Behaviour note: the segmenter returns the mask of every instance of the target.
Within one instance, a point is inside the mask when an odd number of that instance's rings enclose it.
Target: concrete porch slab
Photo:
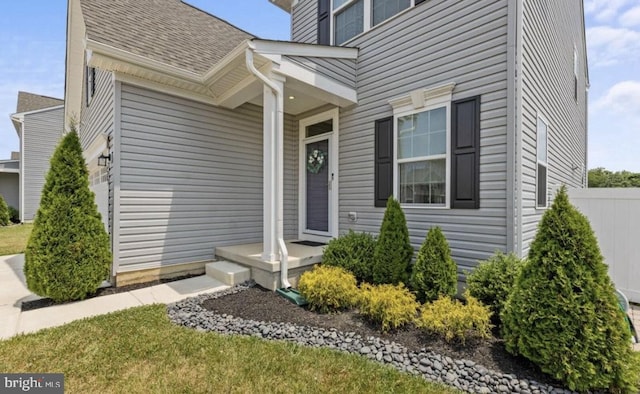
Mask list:
[[[251,267],[270,272],[280,272],[280,262],[276,261],[268,262],[262,261],[263,243],[248,244],[228,246],[216,247],[216,256],[220,259],[224,259],[239,263]],[[285,241],[286,246],[289,254],[289,269],[313,265],[321,262],[324,246],[319,246],[315,247],[297,244],[292,241]]]
[[[219,261],[215,262],[209,263],[205,266],[206,275],[225,284],[232,286],[249,280],[251,277],[250,269],[238,264],[226,261]]]

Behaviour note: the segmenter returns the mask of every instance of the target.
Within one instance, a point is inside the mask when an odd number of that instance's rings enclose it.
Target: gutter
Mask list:
[[[287,289],[292,287],[288,280],[288,252],[283,236],[283,181],[284,172],[283,155],[283,138],[284,128],[282,122],[277,121],[283,117],[284,112],[280,103],[283,102],[283,91],[275,83],[262,73],[255,67],[253,54],[256,48],[252,42],[248,42],[248,46],[245,51],[245,60],[248,71],[262,81],[264,85],[270,88],[276,96],[276,103],[275,116],[273,116],[272,129],[276,136],[276,149],[277,159],[276,167],[277,175],[275,178],[277,184],[275,192],[276,196],[276,236],[280,253],[280,271],[281,287]]]

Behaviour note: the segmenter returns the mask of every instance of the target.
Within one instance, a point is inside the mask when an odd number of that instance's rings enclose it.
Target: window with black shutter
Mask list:
[[[375,121],[375,182],[374,203],[375,207],[385,207],[388,199],[393,193],[393,116]]]
[[[318,20],[317,43],[321,45],[330,45],[331,36],[330,27],[330,0],[318,0]]]
[[[457,209],[478,209],[480,205],[479,191],[480,119],[480,96],[454,101],[452,105],[451,168],[451,188],[452,194],[451,207]]]

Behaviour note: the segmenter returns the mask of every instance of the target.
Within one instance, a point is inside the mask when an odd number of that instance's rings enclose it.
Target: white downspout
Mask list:
[[[280,270],[281,287],[287,289],[292,287],[288,280],[288,252],[283,236],[283,179],[284,175],[283,150],[283,135],[284,131],[282,122],[278,120],[283,118],[284,112],[282,107],[283,99],[283,93],[279,86],[257,70],[254,64],[253,52],[256,48],[248,41],[248,47],[245,51],[246,65],[248,70],[273,91],[276,97],[276,106],[273,131],[276,135],[276,148],[277,170],[276,183],[277,181],[276,198],[276,235],[280,253],[280,259],[281,263]]]

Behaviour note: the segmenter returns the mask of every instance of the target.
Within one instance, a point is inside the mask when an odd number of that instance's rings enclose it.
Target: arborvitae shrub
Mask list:
[[[490,307],[493,313],[492,318],[496,324],[500,324],[499,316],[503,308],[507,298],[513,287],[518,274],[522,266],[522,260],[512,253],[506,254],[498,251],[487,260],[479,262],[479,265],[466,277],[467,288],[470,295],[476,298],[484,304]]]
[[[418,326],[428,332],[440,335],[447,341],[451,341],[455,340],[464,344],[467,339],[476,338],[489,338],[491,334],[491,326],[490,321],[491,313],[488,307],[467,293],[465,294],[466,304],[447,296],[443,296],[434,302],[425,304],[421,309],[421,314],[418,320]]]
[[[416,315],[419,305],[414,296],[403,284],[395,285],[388,284],[376,285],[371,285],[364,282],[360,289],[358,305],[360,313],[368,318],[372,321],[381,325],[381,330],[385,332],[415,321]]]
[[[322,261],[323,265],[336,266],[341,267],[353,273],[358,281],[372,282],[373,278],[373,263],[376,240],[371,234],[365,233],[359,233],[349,230],[349,232],[341,236],[330,241],[323,251],[323,256]]]
[[[594,389],[606,389],[619,392],[637,392],[640,364],[634,362],[629,331],[614,294],[614,287],[609,277],[594,234],[587,219],[570,204],[565,187],[558,192],[551,208],[544,214],[524,265],[508,298],[502,314],[502,328],[507,350],[525,357],[537,364],[542,370],[565,384],[572,390],[584,391]]]
[[[109,239],[94,201],[94,194],[89,190],[88,173],[77,134],[73,129],[62,140],[54,153],[43,190],[40,205],[35,218],[34,226],[25,251],[25,265],[24,269],[28,288],[40,296],[49,297],[58,302],[83,299],[88,295],[95,292],[103,281],[108,277],[111,258]]]
[[[373,282],[379,284],[384,283],[397,284],[402,282],[406,284],[410,271],[410,265],[413,254],[413,249],[410,242],[408,230],[405,217],[398,201],[391,197],[388,200],[374,254],[373,277]]]
[[[450,249],[447,240],[439,227],[433,227],[429,231],[420,249],[415,263],[412,268],[411,283],[413,289],[417,294],[418,300],[422,302],[435,300],[442,296],[454,296],[457,291],[457,267],[450,255]]]
[[[313,269],[302,274],[298,284],[298,289],[300,293],[309,303],[311,309],[324,313],[332,312],[353,306],[356,302],[358,290],[354,275],[340,267],[334,267],[321,265],[317,265]]]
[[[0,226],[7,226],[10,222],[10,216],[9,212],[8,207],[2,195],[0,195]]]
[[[11,206],[8,207],[9,213],[10,221],[15,224],[16,224],[20,223],[19,210]]]

